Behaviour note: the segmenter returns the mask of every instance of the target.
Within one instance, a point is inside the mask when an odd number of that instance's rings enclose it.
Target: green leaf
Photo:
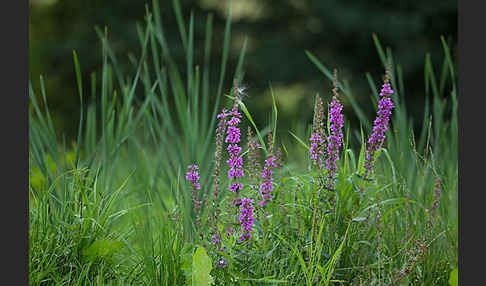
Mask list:
[[[377,35],[374,33],[373,32],[372,36],[374,43],[381,61],[384,67],[386,68],[386,57],[380,42]]]
[[[301,139],[296,135],[290,131],[288,131],[300,144],[308,150],[311,148],[306,144],[304,143],[302,139]]]
[[[192,272],[192,285],[197,286],[205,286],[210,285],[211,281],[210,272],[212,268],[212,263],[210,258],[207,254],[205,249],[203,247],[199,246],[196,250],[193,257]]]
[[[359,174],[362,174],[364,171],[365,155],[366,147],[366,143],[362,126],[360,126],[361,136],[361,149],[359,155],[358,161],[358,165],[357,169]]]
[[[254,128],[256,132],[257,136],[262,147],[264,148],[266,154],[267,152],[267,148],[262,136],[261,135],[251,115],[245,105],[242,101],[240,101],[238,102],[243,112]]]
[[[82,86],[81,73],[78,58],[76,53],[73,49],[73,57],[75,68],[76,77],[78,86],[78,92],[80,100],[80,119],[79,123],[77,140],[76,147],[75,161],[76,167],[79,166],[79,151],[81,143],[81,138],[83,127],[84,118],[83,117],[83,93]]]
[[[449,284],[451,286],[457,286],[458,284],[458,268],[453,269],[450,273]]]

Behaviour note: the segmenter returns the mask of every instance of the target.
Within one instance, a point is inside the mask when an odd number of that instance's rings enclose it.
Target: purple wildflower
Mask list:
[[[251,233],[253,230],[253,212],[254,208],[252,204],[254,200],[247,198],[242,198],[241,200],[240,211],[239,221],[241,225],[241,228],[242,232],[239,239],[240,242],[244,241],[251,238],[252,237]]]
[[[213,237],[211,237],[213,241],[214,244],[219,245],[220,243],[220,238],[219,240],[218,236],[214,235],[211,236]]]
[[[239,155],[242,149],[242,148],[237,145],[240,141],[240,130],[237,126],[241,121],[241,114],[238,112],[236,107],[233,107],[232,111],[226,115],[233,116],[227,123],[228,125],[225,142],[230,143],[227,148],[230,158],[226,162],[230,168],[228,171],[228,179],[233,180],[241,177],[245,175],[242,168],[242,159]],[[230,186],[230,191],[237,192],[242,189],[242,185],[234,181]]]
[[[197,190],[200,190],[200,186],[199,179],[200,179],[197,169],[198,171],[198,166],[196,165],[189,165],[188,168],[189,171],[186,174],[186,180],[190,181],[192,184],[192,189],[193,191],[192,196],[194,204],[196,210],[199,210],[202,203],[202,202],[197,200]]]
[[[230,227],[229,230],[225,231],[227,232],[225,233],[227,238],[232,237],[230,236],[234,234],[234,230],[233,227]]]
[[[227,262],[222,258],[216,262],[216,267],[223,267],[227,265]]]
[[[263,183],[260,185],[260,192],[262,196],[262,201],[258,203],[259,205],[266,206],[266,202],[267,200],[271,200],[273,197],[270,192],[274,189],[274,187],[272,183],[273,179],[272,178],[272,172],[271,168],[273,167],[277,167],[276,163],[274,162],[276,161],[275,157],[271,156],[270,156],[265,162],[264,168],[262,174]]]
[[[339,152],[342,145],[343,137],[342,129],[343,125],[343,116],[341,112],[343,107],[340,103],[338,99],[337,84],[337,75],[335,70],[334,72],[334,90],[333,88],[334,95],[330,105],[329,121],[330,125],[330,135],[328,136],[327,157],[326,162],[326,166],[328,174],[328,187],[331,188],[333,187],[335,175],[337,171],[337,166],[336,162],[339,158]]]
[[[224,247],[221,244],[221,236],[220,232],[217,232],[217,234],[211,236],[212,242],[215,246],[217,250],[222,251],[224,251]]]
[[[324,141],[319,134],[315,133],[312,133],[310,139],[309,139],[311,142],[310,153],[312,161],[320,167],[318,168],[322,168],[322,163],[319,159],[323,154],[323,152],[320,147],[320,146]]]
[[[389,79],[389,68],[387,68],[387,72],[384,83],[381,90],[380,94],[381,98],[378,105],[378,114],[374,122],[373,131],[368,141],[368,147],[366,151],[365,158],[365,172],[363,177],[368,177],[372,173],[373,169],[373,165],[375,158],[375,153],[380,150],[385,139],[385,132],[387,131],[390,118],[391,112],[394,106],[392,101],[390,95],[394,93],[390,86]]]

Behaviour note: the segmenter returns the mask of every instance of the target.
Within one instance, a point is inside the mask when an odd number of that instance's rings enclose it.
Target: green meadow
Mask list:
[[[31,285],[393,285],[457,285],[458,243],[458,175],[457,70],[444,37],[439,39],[444,53],[432,56],[443,59],[442,65],[434,66],[429,55],[424,59],[424,118],[411,118],[407,109],[407,82],[398,57],[375,35],[369,36],[383,67],[382,76],[361,75],[369,84],[369,99],[377,112],[381,110],[381,88],[387,74],[393,92],[390,97],[393,103],[384,142],[376,151],[372,175],[364,176],[375,117],[367,116],[358,103],[350,82],[333,75],[333,67],[329,67],[310,50],[302,50],[324,81],[335,84],[334,92],[338,101],[349,103],[359,122],[352,125],[345,115],[335,174],[331,180],[327,163],[320,167],[313,163],[311,135],[318,128],[319,100],[324,108],[321,116],[325,147],[333,133],[330,100],[315,91],[315,106],[309,106],[308,112],[314,114],[314,122],[296,118],[291,129],[279,128],[279,95],[269,82],[268,98],[272,103],[266,125],[257,125],[246,102],[251,99],[251,89],[242,90],[246,83],[244,66],[247,42],[242,43],[236,67],[228,66],[232,22],[228,16],[221,42],[210,41],[215,33],[211,15],[204,18],[205,46],[195,47],[195,15],[183,13],[175,3],[175,10],[186,67],[182,70],[171,56],[173,43],[167,42],[157,0],[147,6],[145,22],[137,27],[141,52],[131,58],[136,73],[121,72],[106,30],[96,29],[102,48],[102,70],[91,73],[88,84],[81,82],[86,73],[81,60],[73,50],[73,67],[76,72],[80,115],[74,140],[70,140],[55,128],[43,76],[38,89],[29,85],[29,279]],[[237,111],[240,116],[238,126],[242,139],[235,143],[242,149],[235,157],[242,160],[242,177],[227,176],[230,170],[227,133],[219,133],[222,109]],[[199,189],[186,178],[189,165],[198,165]],[[262,206],[262,186],[267,180],[271,169],[270,198]],[[216,57],[210,53],[212,45],[221,45],[221,53]],[[241,198],[251,199],[251,214],[241,202]],[[219,70],[209,70],[209,62],[220,62]],[[236,181],[242,186],[238,193],[229,190]],[[216,76],[219,84],[211,86],[210,76]],[[234,87],[225,88],[223,82],[231,79]],[[275,158],[275,168],[268,163],[269,158]]]

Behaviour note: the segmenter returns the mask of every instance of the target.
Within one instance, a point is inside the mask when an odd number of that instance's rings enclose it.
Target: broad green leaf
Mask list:
[[[205,286],[210,285],[211,279],[210,274],[212,267],[212,263],[210,258],[207,254],[205,249],[203,247],[199,246],[196,250],[193,257],[192,272],[192,286]]]
[[[458,284],[458,268],[453,269],[450,273],[449,282],[449,284],[451,286],[457,286]]]

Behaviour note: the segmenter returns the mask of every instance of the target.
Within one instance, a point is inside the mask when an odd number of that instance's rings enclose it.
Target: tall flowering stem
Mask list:
[[[228,113],[226,109],[223,109],[220,114],[216,115],[219,120],[216,131],[216,148],[214,156],[214,170],[213,175],[214,179],[213,196],[213,202],[217,208],[217,199],[219,192],[220,179],[219,177],[221,168],[221,164],[222,152],[224,141],[224,135],[226,130],[227,120]]]
[[[209,218],[210,230],[211,238],[213,242],[217,249],[222,251],[220,240],[220,234],[217,228],[217,221],[219,216],[221,212],[219,208],[219,204],[218,197],[220,189],[220,181],[221,161],[224,142],[224,136],[226,129],[228,112],[225,108],[216,116],[219,120],[216,130],[216,146],[214,156],[214,169],[213,171],[214,183],[212,195],[212,211],[209,212]]]
[[[241,232],[239,240],[241,242],[248,240],[252,238],[251,232],[253,231],[253,221],[254,219],[253,214],[254,208],[252,204],[253,204],[253,200],[248,198],[242,198],[241,200],[239,220],[241,227]]]
[[[375,160],[376,152],[380,150],[385,140],[385,134],[388,128],[391,112],[394,107],[391,97],[390,97],[394,92],[391,88],[389,81],[390,79],[390,67],[388,64],[386,73],[385,80],[380,93],[381,98],[378,105],[378,114],[374,122],[373,131],[368,141],[367,140],[368,145],[365,156],[365,162],[364,166],[365,170],[363,174],[363,178],[367,178],[372,174]]]
[[[330,133],[327,139],[327,157],[326,161],[327,177],[328,188],[333,188],[335,176],[337,171],[337,165],[336,163],[339,158],[339,153],[342,145],[343,139],[342,127],[343,129],[343,120],[342,109],[343,107],[340,103],[338,99],[337,77],[337,73],[335,69],[334,73],[333,90],[334,95],[330,105],[329,119],[330,129],[329,131]]]
[[[325,144],[325,139],[324,126],[324,110],[322,101],[320,96],[316,96],[316,101],[314,111],[313,133],[310,138],[311,145],[310,150],[310,155],[313,165],[317,165],[321,170],[323,167]]]
[[[276,163],[277,159],[273,155],[273,147],[272,142],[273,138],[271,130],[269,131],[268,138],[268,157],[265,161],[265,164],[262,173],[261,177],[263,181],[260,186],[260,193],[263,199],[258,204],[264,207],[267,205],[267,201],[271,200],[273,197],[271,192],[274,188],[273,184],[272,171],[271,167],[277,167]]]

